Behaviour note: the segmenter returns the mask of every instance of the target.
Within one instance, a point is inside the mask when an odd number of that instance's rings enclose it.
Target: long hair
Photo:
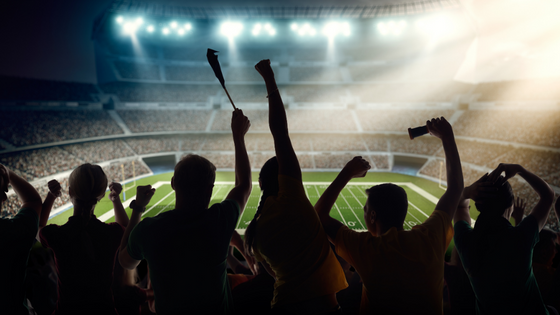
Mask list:
[[[69,187],[73,193],[73,201],[75,209],[80,217],[81,224],[76,232],[79,236],[82,242],[84,253],[91,260],[95,259],[95,255],[90,236],[85,230],[93,214],[93,209],[99,200],[104,197],[108,182],[106,175],[100,166],[87,163],[80,166],[71,173],[69,179]]]
[[[256,234],[256,222],[260,216],[262,209],[267,198],[271,196],[277,196],[279,190],[278,175],[278,162],[276,157],[272,157],[264,164],[259,175],[259,180],[261,184],[262,195],[256,212],[254,217],[248,226],[245,232],[245,252],[250,255],[253,255],[253,249],[255,244]]]

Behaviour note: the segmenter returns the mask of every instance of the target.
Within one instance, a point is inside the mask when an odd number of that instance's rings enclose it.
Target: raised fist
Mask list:
[[[48,182],[49,193],[55,197],[56,198],[61,197],[61,191],[62,189],[60,183],[56,180],[52,180]]]

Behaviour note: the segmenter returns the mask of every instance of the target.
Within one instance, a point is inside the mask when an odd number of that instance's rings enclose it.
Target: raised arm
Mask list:
[[[491,197],[498,189],[490,182],[488,180],[489,175],[488,176],[488,172],[471,185],[464,188],[456,211],[453,218],[454,224],[460,221],[465,221],[471,226],[470,207],[470,199],[476,200],[478,202],[484,202],[484,199]]]
[[[61,197],[61,187],[60,183],[56,180],[50,180],[48,184],[49,191],[44,201],[43,201],[41,213],[39,223],[39,229],[43,228],[47,223],[54,203],[57,198]]]
[[[516,226],[520,224],[523,219],[524,212],[526,207],[526,202],[521,198],[517,197],[514,203],[514,208],[511,216],[514,218],[515,224]]]
[[[536,218],[539,226],[539,231],[543,228],[547,220],[554,198],[554,192],[546,182],[536,175],[526,169],[520,165],[514,164],[506,164],[500,163],[499,165],[490,175],[489,181],[495,184],[502,184],[509,179],[516,175],[520,175],[533,189],[538,194],[540,198],[536,206],[532,210],[530,214]],[[501,173],[505,173],[505,177],[500,177]]]
[[[442,140],[443,147],[446,161],[447,189],[436,205],[436,210],[440,210],[445,212],[449,215],[449,219],[453,218],[463,192],[464,185],[461,164],[452,128],[445,118],[441,117],[427,121],[427,126],[429,133]]]
[[[138,186],[137,189],[136,200],[132,201],[130,207],[133,209],[129,222],[123,235],[119,249],[119,256],[118,258],[120,263],[123,268],[131,270],[137,267],[140,261],[131,257],[128,251],[127,247],[130,235],[132,231],[140,221],[142,214],[155,192],[155,190],[150,184],[145,186]]]
[[[225,198],[235,200],[239,205],[241,213],[244,209],[252,189],[252,183],[251,168],[245,144],[244,137],[250,127],[250,122],[240,109],[236,109],[233,113],[231,127],[233,136],[235,151],[235,186]]]
[[[367,172],[371,167],[367,161],[360,156],[357,156],[348,162],[336,178],[323,193],[315,205],[315,209],[320,219],[324,229],[327,234],[330,241],[334,243],[339,228],[343,226],[343,224],[330,216],[330,212],[341,191],[352,178],[364,177],[367,173]]]
[[[0,168],[4,178],[3,183],[7,177],[7,182],[2,184],[4,192],[8,192],[8,184],[11,184],[14,190],[22,202],[22,208],[28,208],[34,210],[40,218],[42,206],[42,200],[40,196],[34,187],[25,180],[9,169],[3,165],[0,164]]]
[[[298,160],[290,140],[288,131],[288,127],[285,109],[274,77],[274,74],[270,65],[270,60],[261,60],[255,67],[264,79],[267,89],[269,105],[269,125],[274,141],[276,156],[278,160],[279,174],[292,177],[301,181],[302,177]]]
[[[114,210],[115,217],[115,221],[123,227],[127,227],[129,220],[128,216],[125,210],[120,198],[120,194],[122,191],[122,185],[119,183],[111,182],[109,186],[110,193],[108,197],[112,201]]]

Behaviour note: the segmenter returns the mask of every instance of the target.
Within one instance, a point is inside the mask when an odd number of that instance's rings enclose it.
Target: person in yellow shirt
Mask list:
[[[306,196],[302,181],[301,170],[289,137],[286,114],[269,60],[262,60],[255,67],[265,80],[269,102],[269,123],[275,146],[276,156],[265,163],[259,176],[259,185],[263,193],[255,216],[247,228],[245,235],[246,251],[262,263],[267,271],[275,278],[274,293],[271,304],[272,314],[295,314],[306,315],[329,314],[340,314],[341,311],[336,298],[336,293],[348,286],[341,266],[331,248],[326,234],[312,205]]]
[[[441,139],[446,156],[446,165],[448,184],[447,190],[437,204],[434,213],[422,224],[414,227],[409,232],[402,229],[408,208],[407,195],[403,188],[393,184],[381,184],[367,189],[368,198],[364,206],[364,216],[368,232],[358,232],[350,229],[334,218],[330,217],[330,211],[338,196],[350,179],[364,176],[370,165],[360,157],[356,157],[348,163],[320,198],[315,207],[324,228],[331,242],[335,245],[336,253],[351,264],[362,278],[363,284],[360,314],[443,314],[442,294],[443,290],[444,254],[453,236],[451,220],[459,202],[463,188],[463,178],[460,160],[451,126],[443,117],[426,122],[428,129],[431,134]]]

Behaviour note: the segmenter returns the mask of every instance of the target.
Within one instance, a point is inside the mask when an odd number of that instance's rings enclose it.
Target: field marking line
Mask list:
[[[419,194],[426,199],[431,202],[435,204],[439,201],[439,198],[436,197],[427,192],[421,188],[412,183],[405,183],[404,185],[408,187],[412,190]]]
[[[245,208],[241,214],[238,219],[238,221],[236,225],[236,230],[240,230],[239,227],[239,226],[242,221],[242,219],[244,215],[247,211],[248,203],[249,205],[249,200],[248,200],[246,205]],[[250,196],[249,194],[249,199],[256,197],[257,196],[253,196],[253,191],[252,189]],[[261,191],[258,196],[260,203],[260,199],[262,195],[262,191]],[[257,205],[256,209],[258,209],[258,202]],[[243,235],[245,234],[241,234],[239,235]],[[255,212],[256,214],[256,211]]]
[[[336,203],[336,199],[334,205],[338,212],[340,216],[343,221],[344,225],[348,226],[346,220],[345,221],[344,217],[341,212],[337,204]],[[313,187],[314,187],[316,191],[319,196],[321,195],[318,191],[317,185],[313,185]]]
[[[98,218],[100,221],[105,222],[111,218],[114,217],[114,207],[106,212]],[[133,199],[136,195],[134,194],[125,201],[122,203],[124,208],[125,209],[129,207],[131,202],[135,199]],[[170,182],[158,181],[151,187],[156,189],[166,184],[170,184]]]
[[[215,192],[214,193],[211,198],[212,201],[215,197],[220,191],[224,186],[220,186],[218,190]]]
[[[163,201],[169,197],[170,195],[175,193],[175,191],[173,190],[148,209],[142,213],[142,217],[143,217],[150,211],[158,205]]]
[[[424,223],[421,221],[409,211],[406,213],[411,215],[409,216],[412,216],[417,222],[418,220],[419,225],[420,224]]]
[[[427,218],[430,217],[416,206],[409,201],[408,202],[408,203],[421,213]]]
[[[169,207],[169,205],[173,204],[172,203],[176,201],[176,198],[175,198],[163,208],[158,212],[155,216],[159,215],[160,213]]]
[[[359,222],[363,229],[367,229],[365,227],[352,208],[349,204],[347,200],[343,194],[341,193],[340,195],[344,200],[348,206],[349,208],[356,218],[358,222]]]
[[[404,223],[409,229],[413,229],[412,228],[408,223],[409,222],[404,221]]]
[[[348,190],[360,205],[363,209],[364,206],[355,195],[350,189],[349,187],[345,188]]]
[[[303,185],[303,187],[307,198],[310,202],[309,194],[308,194],[306,186],[309,186],[307,185]]]

